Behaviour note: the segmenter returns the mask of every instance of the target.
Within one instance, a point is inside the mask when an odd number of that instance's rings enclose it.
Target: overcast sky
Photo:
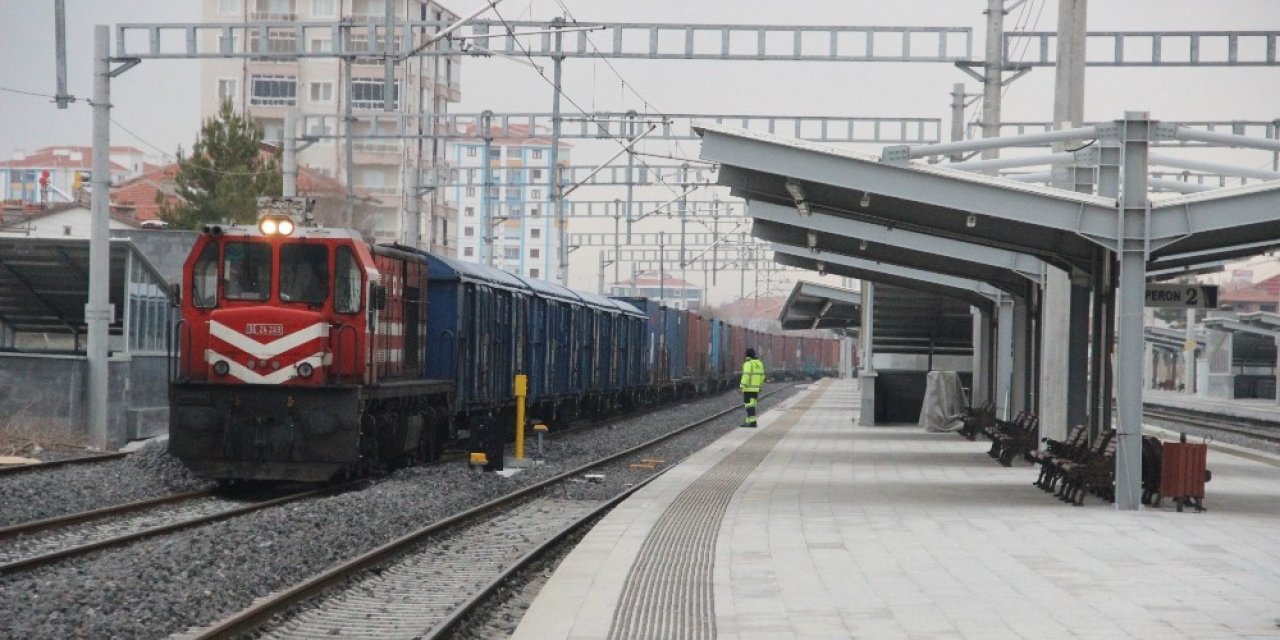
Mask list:
[[[964,81],[972,92],[980,90],[976,82],[950,65],[933,63],[797,63],[653,61],[613,61],[613,66],[650,104],[665,112],[682,112],[934,117],[947,118],[951,84]],[[576,19],[639,22],[859,25],[966,26],[975,29],[974,56],[982,57],[984,0],[664,0],[562,0]],[[1089,69],[1086,81],[1086,119],[1113,119],[1127,110],[1149,110],[1155,118],[1173,120],[1218,119],[1272,120],[1280,116],[1280,68]],[[190,146],[199,125],[196,61],[147,61],[113,81],[114,119],[139,137],[114,127],[112,144],[130,144],[151,152]],[[1280,30],[1280,2],[1273,0],[1116,0],[1090,3],[1089,30]],[[8,27],[0,45],[0,87],[52,95],[55,89],[52,2],[0,1],[0,23]],[[192,0],[67,0],[70,92],[83,99],[91,94],[92,25],[131,22],[188,22],[199,20],[199,2]],[[61,112],[47,100],[0,90],[0,155],[56,144],[90,144],[90,110],[84,101]],[[462,71],[462,101],[454,111],[549,112],[551,90],[532,68],[501,59],[466,59]],[[565,63],[565,92],[587,110],[645,110],[642,103],[622,87],[615,73],[603,62],[571,59]],[[1011,84],[1004,101],[1005,120],[1049,120],[1052,114],[1053,70],[1041,68]],[[1056,0],[1029,0],[1010,14],[1005,26],[1054,30],[1057,13]],[[549,19],[562,11],[555,0],[505,0],[498,8],[506,18]],[[594,288],[595,255],[580,251],[574,254],[574,285]],[[575,165],[607,158],[616,144],[575,144]],[[444,5],[462,15],[482,5],[482,0],[447,0]],[[665,143],[651,146],[696,156],[696,143],[673,147]],[[1241,163],[1269,166],[1268,155],[1243,155]],[[642,196],[663,200],[661,191]]]

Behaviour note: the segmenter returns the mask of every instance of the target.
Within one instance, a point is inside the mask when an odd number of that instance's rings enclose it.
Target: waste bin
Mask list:
[[[1192,505],[1199,511],[1203,511],[1202,501],[1205,494],[1207,455],[1207,444],[1179,443],[1167,442],[1163,444],[1161,469],[1160,496],[1174,498],[1178,511],[1182,511],[1185,505]]]

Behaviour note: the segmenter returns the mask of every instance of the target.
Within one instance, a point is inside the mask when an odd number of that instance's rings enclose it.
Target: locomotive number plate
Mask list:
[[[250,336],[284,336],[284,328],[282,324],[246,324],[245,329],[245,335]]]

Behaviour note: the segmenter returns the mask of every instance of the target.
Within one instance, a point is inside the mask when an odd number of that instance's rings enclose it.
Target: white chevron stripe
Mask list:
[[[268,374],[262,375],[244,365],[237,362],[210,349],[205,352],[206,363],[212,364],[218,361],[226,361],[229,366],[228,375],[247,383],[258,384],[277,385],[297,377],[296,366],[304,362],[310,363],[316,371],[313,376],[319,375],[323,366],[330,365],[332,355],[319,352]]]
[[[209,323],[211,336],[215,337],[248,354],[259,359],[271,358],[318,338],[327,338],[329,334],[329,324],[325,322],[319,322],[265,344],[260,343],[225,325],[211,320]]]

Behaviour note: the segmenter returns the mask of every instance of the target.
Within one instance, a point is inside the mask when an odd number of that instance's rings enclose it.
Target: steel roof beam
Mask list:
[[[892,226],[832,215],[816,210],[809,216],[801,216],[796,208],[758,201],[748,203],[748,215],[753,218],[810,229],[820,232],[858,239],[898,248],[945,256],[1011,271],[1038,285],[1045,274],[1045,262],[1031,255],[963,241],[951,238],[917,232]]]
[[[988,307],[1003,294],[997,289],[983,282],[912,268],[834,254],[812,255],[807,249],[773,242],[771,246],[776,260],[782,263],[817,271],[841,274],[859,274],[846,276],[883,282],[917,290],[928,291],[966,300],[976,305],[984,304]]]

